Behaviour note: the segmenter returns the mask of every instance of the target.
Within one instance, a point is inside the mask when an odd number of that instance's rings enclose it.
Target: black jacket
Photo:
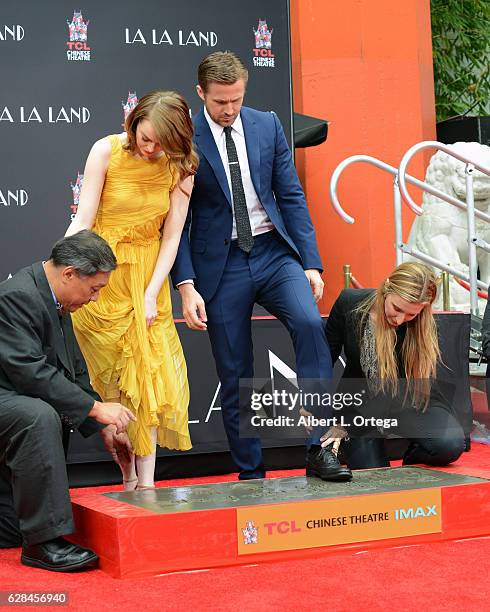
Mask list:
[[[336,362],[343,349],[346,361],[343,378],[366,379],[360,363],[360,350],[359,319],[354,312],[361,302],[374,292],[374,289],[344,289],[339,296],[333,306],[327,321],[326,332],[332,356],[332,364]],[[451,380],[455,375],[443,364],[439,362],[437,370],[436,379],[433,383],[431,390],[431,402],[447,408],[453,405],[456,391],[456,387]],[[399,359],[402,344],[406,331],[406,324],[397,327],[397,338],[396,351]],[[405,378],[405,374],[401,370],[399,378]]]
[[[93,419],[86,416],[99,396],[91,388],[85,362],[75,338],[70,315],[65,313],[60,319],[41,261],[21,270],[10,279],[0,283],[0,403],[7,401],[9,397],[23,395],[42,399],[53,407],[58,413],[64,426],[78,430],[87,437],[102,427]]]
[[[365,378],[360,362],[360,346],[358,324],[358,318],[355,314],[354,311],[361,302],[373,293],[374,289],[344,289],[339,296],[333,306],[327,321],[326,332],[332,359],[332,365],[336,362],[343,350],[346,358],[346,363],[343,375],[346,378],[356,378],[360,379]]]

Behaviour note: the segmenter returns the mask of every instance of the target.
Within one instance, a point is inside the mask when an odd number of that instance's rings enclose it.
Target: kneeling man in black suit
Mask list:
[[[117,457],[127,457],[132,451],[125,431],[129,421],[135,418],[128,409],[117,403],[104,403],[91,388],[84,360],[75,339],[69,313],[96,299],[100,290],[107,284],[111,272],[116,266],[116,260],[110,246],[95,233],[85,230],[56,242],[49,261],[36,263],[23,269],[8,280],[0,283],[0,548],[22,546],[21,562],[27,565],[57,571],[72,571],[94,564],[98,559],[94,552],[69,543],[62,536],[74,531],[65,460],[65,455],[70,429],[77,429],[86,437],[100,430],[106,447],[117,461]]]

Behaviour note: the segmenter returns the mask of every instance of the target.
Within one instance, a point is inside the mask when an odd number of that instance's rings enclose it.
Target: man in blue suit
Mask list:
[[[251,332],[251,319],[254,302],[258,303],[284,323],[293,339],[298,378],[322,381],[331,379],[331,358],[322,323],[316,304],[323,294],[322,268],[313,227],[304,196],[280,122],[274,112],[262,112],[242,106],[248,74],[240,59],[230,52],[216,52],[206,57],[199,66],[197,92],[205,104],[194,120],[196,147],[200,156],[200,165],[195,180],[188,217],[172,272],[173,281],[181,293],[183,314],[189,327],[198,330],[208,330],[221,387],[221,405],[224,424],[233,458],[240,471],[239,479],[261,478],[265,476],[260,439],[239,436],[239,380],[253,378],[253,352]],[[307,473],[328,480],[350,480],[351,472],[340,465],[335,454],[328,448],[322,448],[319,438],[314,438],[308,450]]]

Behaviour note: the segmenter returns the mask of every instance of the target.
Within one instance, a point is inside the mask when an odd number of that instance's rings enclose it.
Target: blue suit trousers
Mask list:
[[[253,379],[253,354],[251,320],[254,303],[261,305],[285,325],[292,339],[295,352],[298,379],[330,380],[332,375],[331,357],[322,321],[307,278],[296,254],[274,229],[273,231],[255,237],[252,251],[248,254],[244,252],[232,241],[226,265],[216,293],[206,305],[209,335],[218,375],[221,385],[221,406],[224,425],[233,459],[240,471],[239,479],[261,478],[265,476],[260,439],[240,437],[239,379]],[[310,443],[319,444],[317,435]]]

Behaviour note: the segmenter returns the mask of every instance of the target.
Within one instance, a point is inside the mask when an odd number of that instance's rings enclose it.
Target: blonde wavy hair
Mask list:
[[[407,382],[405,397],[407,392],[423,410],[428,406],[431,385],[436,373],[437,362],[441,359],[436,326],[431,307],[437,295],[437,279],[432,270],[424,264],[413,262],[400,264],[377,289],[374,294],[363,300],[356,310],[359,315],[359,337],[361,338],[370,313],[374,314],[374,329],[379,381],[379,390],[394,396],[398,393],[400,373],[398,369],[395,348],[397,336],[394,328],[389,325],[385,313],[385,299],[390,294],[394,294],[410,303],[423,304],[423,308],[417,316],[406,323],[406,332],[401,351],[402,365]]]
[[[149,120],[156,134],[163,151],[172,163],[178,174],[179,182],[191,175],[195,175],[199,164],[199,159],[193,144],[193,126],[188,105],[181,95],[173,91],[154,91],[143,96],[135,107],[128,115],[125,121],[125,129],[128,139],[123,148],[133,153],[136,149],[136,131],[138,123],[144,119]]]

